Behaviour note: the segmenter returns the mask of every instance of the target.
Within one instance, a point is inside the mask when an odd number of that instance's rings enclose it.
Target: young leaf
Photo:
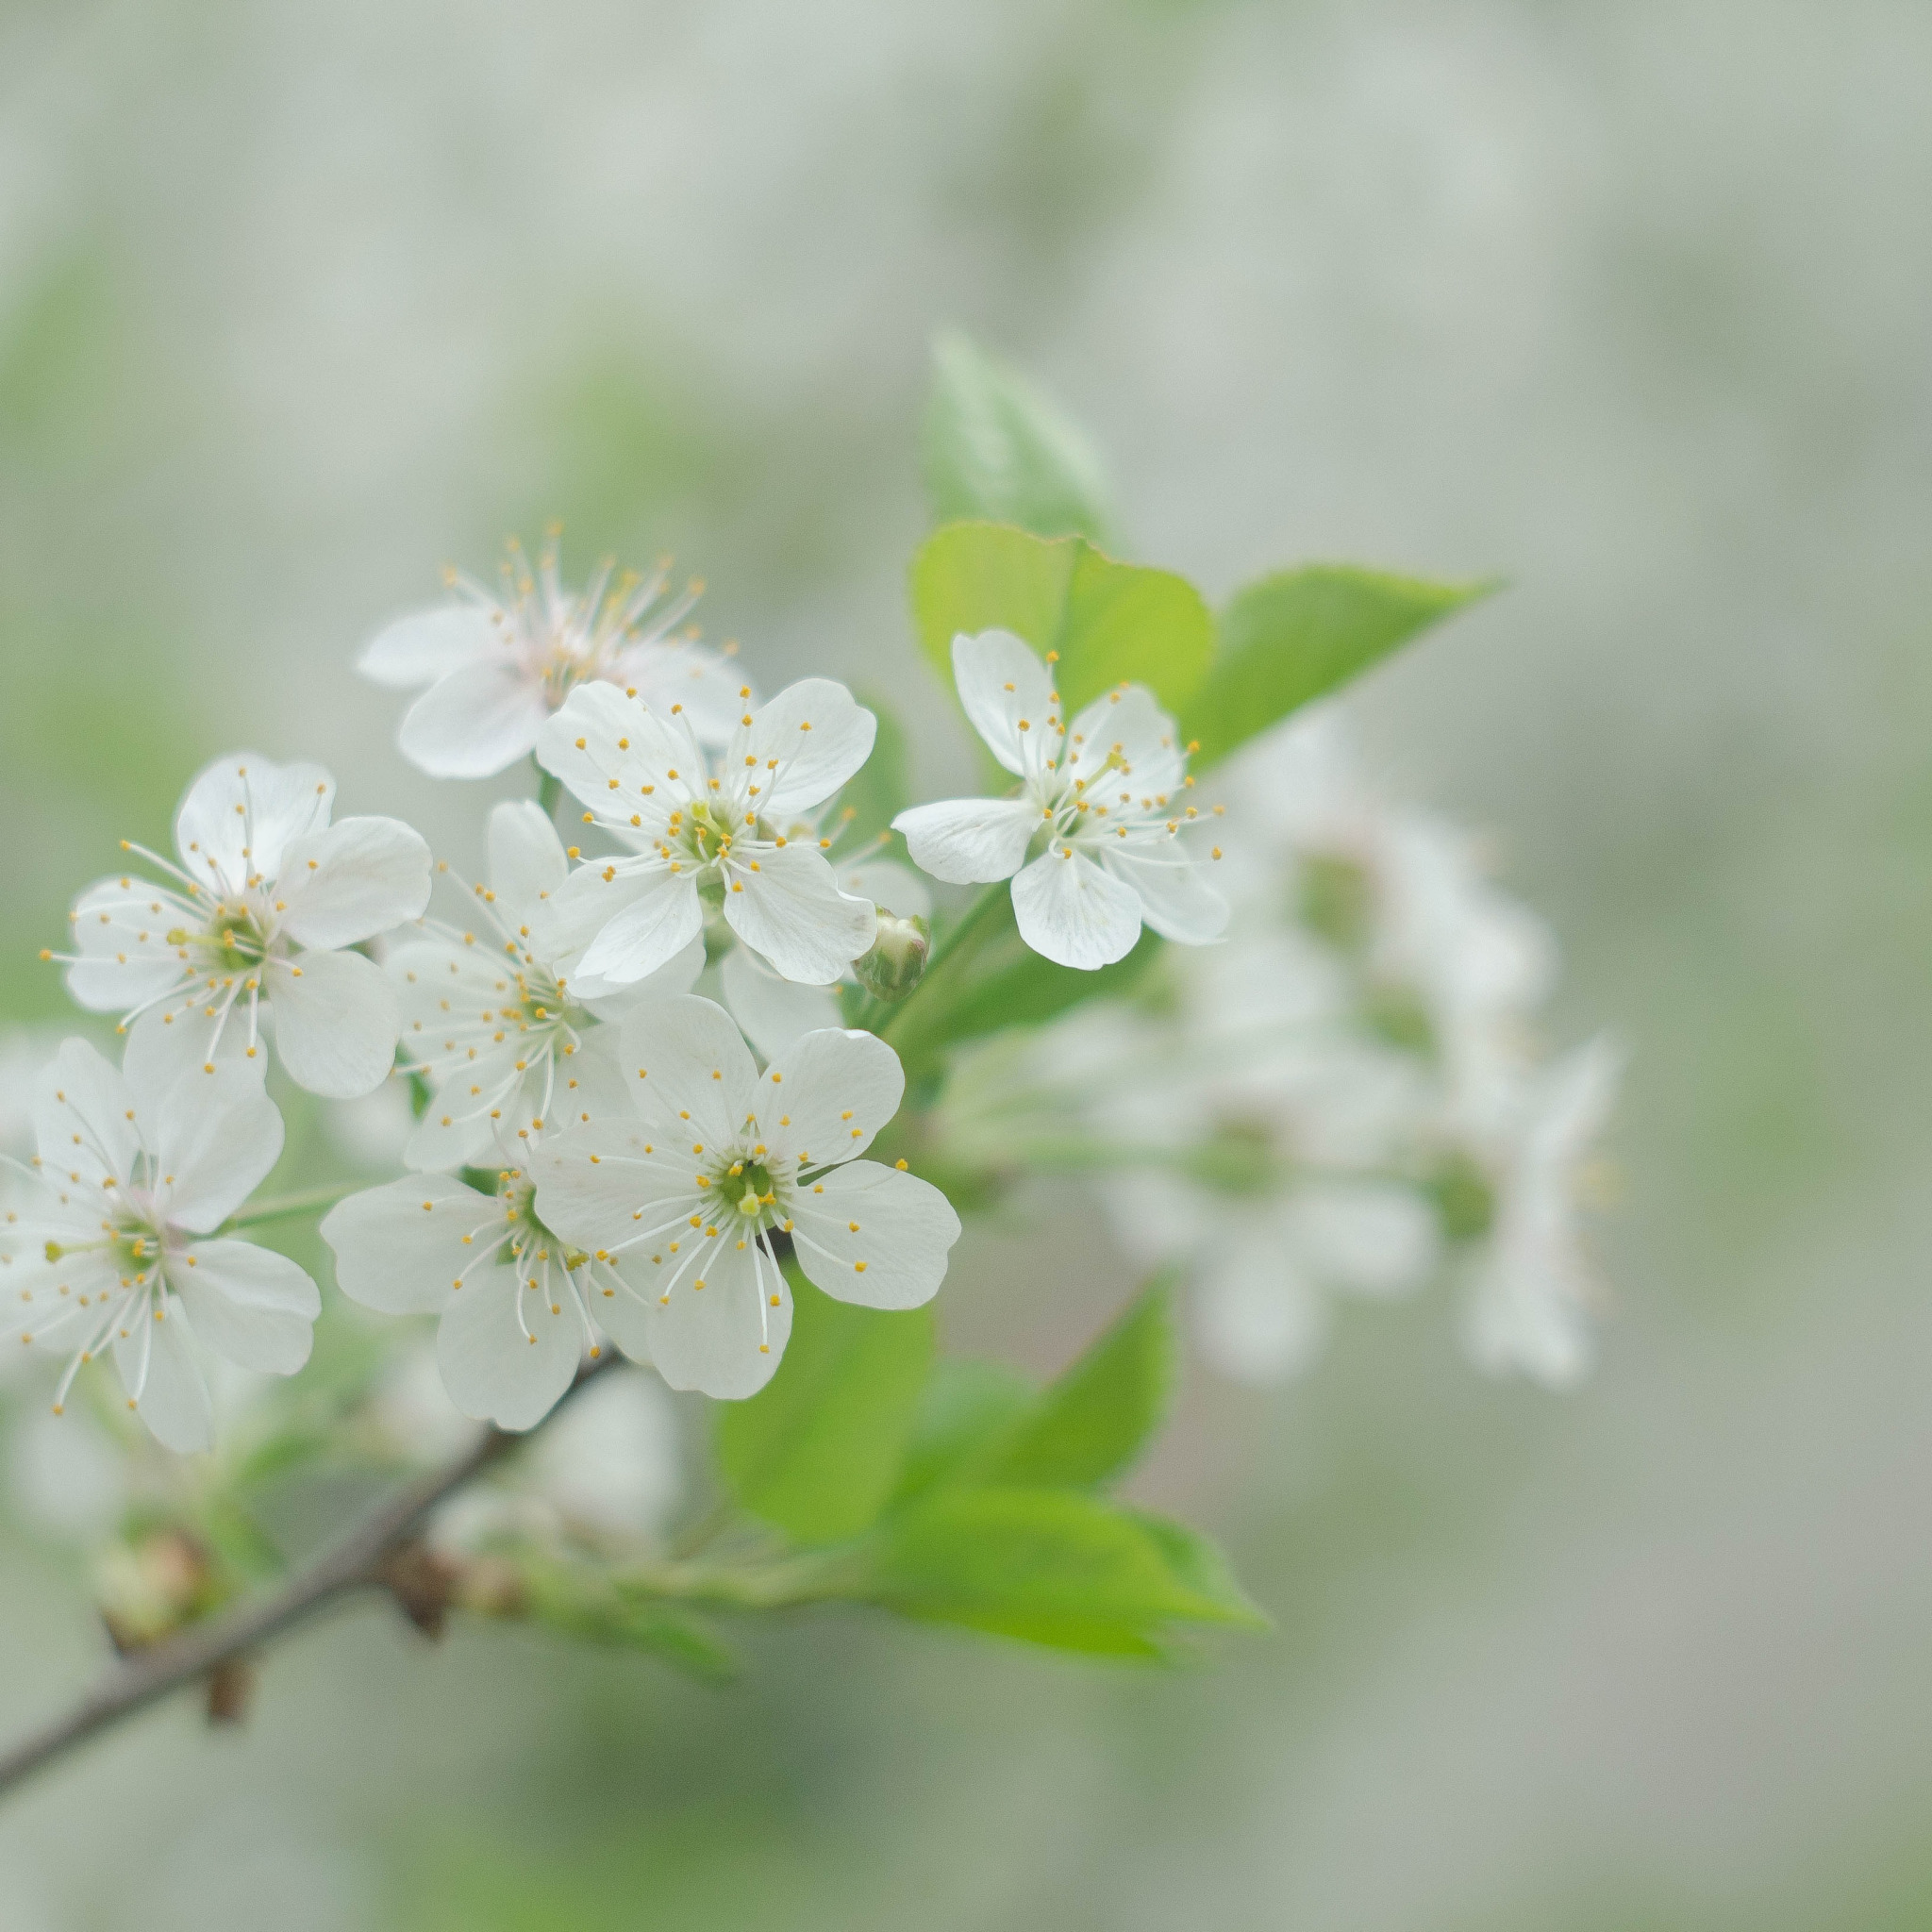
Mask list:
[[[1024,1423],[1039,1400],[1039,1393],[1024,1375],[1002,1364],[985,1360],[950,1358],[939,1360],[922,1394],[893,1500],[896,1506],[982,1465],[997,1443]]]
[[[514,1614],[575,1639],[611,1647],[640,1649],[705,1683],[721,1684],[737,1675],[737,1660],[699,1620],[677,1607],[628,1594],[601,1570],[577,1563],[551,1562],[531,1558],[523,1563]]]
[[[1133,1512],[1136,1523],[1159,1544],[1173,1574],[1192,1591],[1222,1606],[1229,1620],[1255,1628],[1271,1627],[1272,1621],[1241,1589],[1224,1555],[1214,1542],[1176,1522],[1140,1512]]]
[[[1075,423],[1023,377],[960,334],[948,332],[935,340],[934,386],[925,418],[923,441],[924,481],[935,523],[975,517],[1008,524],[1045,537],[1077,535],[1102,540],[1111,522],[1108,490],[1100,461]]]
[[[1312,565],[1270,575],[1240,591],[1222,616],[1220,644],[1211,667],[1184,710],[1188,731],[1199,742],[1193,767],[1203,769],[1293,710],[1359,674],[1424,628],[1496,589],[1494,582],[1441,584],[1340,565]]]
[[[1251,1621],[1175,1572],[1163,1540],[1132,1514],[1076,1491],[1013,1489],[941,1490],[881,1524],[870,1547],[871,1575],[855,1592],[911,1618],[965,1625],[1058,1648],[1117,1656],[1161,1657],[1173,1625]]]
[[[1044,1391],[1033,1411],[1005,1442],[983,1479],[990,1484],[1044,1488],[1091,1488],[1116,1474],[1133,1458],[1159,1421],[1172,1391],[1177,1367],[1169,1275],[1162,1274],[1077,1361]]]
[[[893,1487],[932,1355],[933,1328],[930,1307],[887,1313],[840,1303],[810,1286],[794,1268],[786,1271],[795,1300],[793,1327],[782,1365],[764,1391],[743,1402],[719,1405],[718,1449],[721,1470],[739,1502],[803,1544],[827,1544],[857,1535],[872,1524]]]
[[[1116,562],[1078,536],[1049,541],[1018,528],[977,522],[948,525],[929,538],[914,558],[911,578],[914,613],[924,650],[949,689],[952,683],[951,647],[954,635],[998,627],[1013,631],[1040,653],[1058,652],[1056,678],[1065,710],[1072,712],[1124,679],[1146,684],[1170,709],[1184,710],[1208,670],[1213,648],[1213,623],[1197,591],[1177,575]]]

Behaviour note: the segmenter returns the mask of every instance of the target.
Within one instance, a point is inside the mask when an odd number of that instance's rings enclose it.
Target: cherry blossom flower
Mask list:
[[[790,1332],[791,1308],[778,1255],[787,1237],[807,1277],[837,1299],[880,1308],[907,1308],[928,1300],[941,1283],[960,1223],[942,1192],[902,1170],[858,1158],[898,1108],[905,1079],[895,1053],[869,1032],[827,1030],[806,1035],[761,1075],[729,1015],[710,1002],[689,996],[637,1010],[622,1026],[623,1066],[634,1074],[631,1119],[596,1121],[549,1140],[533,1155],[539,1214],[587,1256],[584,1275],[602,1284],[598,1317],[627,1355],[653,1362],[669,1385],[727,1398],[753,1394],[774,1371]]]
[[[740,943],[752,947],[782,978],[827,986],[872,945],[877,922],[873,902],[842,892],[824,852],[830,840],[792,837],[784,827],[824,802],[859,769],[872,750],[876,721],[836,681],[809,679],[792,685],[754,713],[748,689],[728,742],[715,758],[705,755],[687,718],[657,709],[605,683],[580,686],[541,733],[537,757],[584,805],[583,823],[613,840],[621,850],[580,865],[550,899],[546,945],[567,974],[608,988],[636,983],[661,967],[703,932],[708,907]]]
[[[1059,964],[1090,971],[1125,957],[1145,924],[1170,940],[1195,946],[1214,941],[1226,925],[1227,907],[1182,840],[1203,814],[1189,800],[1186,753],[1174,724],[1143,686],[1123,684],[1088,706],[1068,724],[1049,668],[1011,632],[993,630],[953,640],[955,680],[969,719],[1000,764],[1022,781],[1008,798],[946,801],[912,808],[894,819],[917,864],[937,878],[960,885],[1012,879],[1012,903],[1020,933],[1029,947]]]
[[[669,592],[667,562],[647,575],[615,572],[608,561],[579,592],[562,587],[554,530],[533,574],[520,546],[511,542],[502,565],[499,593],[453,575],[458,600],[398,619],[367,646],[357,668],[375,683],[398,689],[427,687],[404,715],[399,744],[409,760],[433,776],[473,778],[493,775],[532,751],[545,721],[583,682],[604,680],[689,720],[702,743],[722,744],[738,714],[743,676],[725,657],[696,642],[696,630],[673,635],[696,601],[703,586]]]
[[[401,1002],[403,1053],[432,1088],[431,1098],[405,1148],[405,1162],[416,1169],[452,1168],[475,1161],[516,1161],[520,1142],[553,1122],[587,1119],[595,1094],[608,1098],[621,1089],[607,1050],[615,1036],[597,1024],[619,1018],[641,999],[688,991],[705,962],[699,938],[640,983],[598,994],[598,982],[569,980],[543,948],[547,902],[569,876],[569,861],[553,825],[536,803],[518,801],[497,804],[488,821],[489,883],[473,889],[473,923],[466,926],[425,920],[386,959]]]
[[[1587,1186],[1593,1148],[1612,1108],[1620,1075],[1620,1054],[1600,1039],[1572,1052],[1522,1084],[1507,1131],[1495,1139],[1487,1202],[1473,1175],[1463,1190],[1474,1200],[1474,1221],[1488,1224],[1467,1267],[1469,1301],[1464,1325],[1465,1341],[1477,1365],[1495,1373],[1516,1371],[1555,1388],[1571,1386],[1588,1371],[1593,1352],[1593,1312],[1598,1297],[1578,1232],[1578,1206]]]
[[[313,764],[280,765],[245,752],[219,758],[192,781],[175,819],[178,865],[125,841],[123,846],[169,876],[166,885],[129,874],[98,881],[80,894],[70,916],[75,951],[67,957],[69,990],[83,1008],[124,1013],[123,1029],[143,1012],[174,1052],[175,1065],[212,1068],[225,1044],[259,1068],[258,1022],[264,1006],[273,1011],[278,1054],[296,1083],[325,1096],[349,1099],[375,1090],[391,1069],[400,1024],[394,991],[376,964],[349,948],[423,913],[430,891],[430,854],[421,836],[395,819],[359,815],[330,824],[334,780]]]
[[[32,1185],[14,1198],[0,1227],[0,1285],[8,1328],[26,1346],[68,1356],[54,1402],[58,1413],[79,1368],[110,1345],[128,1403],[165,1446],[184,1453],[211,1446],[211,1406],[202,1350],[254,1371],[287,1376],[306,1362],[320,1301],[314,1283],[294,1261],[244,1241],[221,1238],[218,1231],[275,1164],[284,1141],[281,1117],[250,1070],[231,1063],[158,1084],[158,1057],[118,1071],[83,1041],[67,1041],[42,1076],[34,1104],[39,1156],[23,1173]]]

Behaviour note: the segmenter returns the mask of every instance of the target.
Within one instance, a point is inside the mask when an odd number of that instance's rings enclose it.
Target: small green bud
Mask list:
[[[931,945],[929,923],[922,917],[902,918],[881,908],[878,913],[876,937],[873,947],[855,963],[854,970],[860,982],[880,1000],[891,1002],[905,998],[919,982],[927,962]]]

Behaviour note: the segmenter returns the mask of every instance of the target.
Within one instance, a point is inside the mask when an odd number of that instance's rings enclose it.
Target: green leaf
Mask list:
[[[793,1326],[782,1364],[770,1384],[747,1401],[719,1405],[718,1449],[721,1470],[740,1504],[804,1544],[824,1544],[854,1537],[872,1524],[894,1486],[933,1350],[931,1308],[884,1312],[847,1305],[824,1294],[788,1266],[794,1301]]]
[[[934,386],[925,419],[923,444],[924,481],[935,522],[975,517],[1015,525],[1046,538],[1073,534],[1102,539],[1112,520],[1101,462],[1076,425],[1058,407],[1006,364],[985,353],[962,334],[948,332],[935,340]]]
[[[1255,1628],[1272,1628],[1272,1621],[1241,1589],[1224,1553],[1209,1540],[1174,1521],[1134,1511],[1136,1523],[1159,1544],[1173,1574],[1192,1591],[1222,1606],[1228,1621]]]
[[[975,522],[948,525],[929,538],[914,558],[911,576],[914,613],[924,650],[950,689],[952,682],[951,646],[955,635],[998,627],[1011,630],[1042,654],[1058,651],[1057,679],[1065,710],[1074,710],[1124,679],[1146,684],[1171,709],[1183,710],[1206,675],[1213,651],[1213,624],[1200,594],[1185,579],[1166,572],[1118,563],[1077,536],[1051,541],[1006,525]]]
[[[990,1483],[1034,1488],[1091,1488],[1115,1475],[1130,1462],[1161,1419],[1175,1381],[1176,1349],[1171,1307],[1170,1275],[1162,1274],[1077,1361],[1044,1391],[1033,1411],[1007,1441],[984,1478]]]
[[[840,794],[840,857],[849,855],[860,841],[886,832],[893,817],[912,801],[907,780],[906,735],[891,709],[874,693],[860,690],[857,694],[861,703],[875,715],[877,728],[874,747],[865,764]],[[854,814],[849,821],[841,818],[847,808]]]
[[[1300,707],[1354,677],[1425,628],[1497,588],[1494,581],[1446,585],[1341,565],[1311,565],[1269,575],[1239,591],[1222,616],[1219,647],[1210,670],[1184,711],[1188,731],[1198,743],[1194,768],[1203,769]]]
[[[1233,1624],[1250,1621],[1176,1572],[1164,1539],[1131,1513],[1074,1491],[967,1488],[940,1491],[881,1524],[871,1545],[871,1577],[855,1592],[909,1618],[964,1625],[1054,1647],[1097,1654],[1158,1657],[1165,1654],[1174,1624]]]
[[[602,1569],[530,1557],[522,1564],[514,1608],[500,1613],[523,1618],[577,1641],[644,1651],[702,1682],[716,1684],[731,1680],[739,1674],[736,1657],[700,1622],[687,1611],[626,1591]]]
[[[949,1358],[937,1362],[922,1394],[894,1497],[895,1506],[968,1473],[987,1460],[995,1445],[1024,1423],[1040,1400],[1039,1392],[1024,1375],[1005,1365],[986,1360]]]

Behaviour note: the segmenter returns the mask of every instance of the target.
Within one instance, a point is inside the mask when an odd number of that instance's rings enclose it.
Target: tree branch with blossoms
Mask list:
[[[1466,833],[1377,794],[1355,764],[1328,693],[1489,590],[1318,564],[1263,577],[1215,612],[1185,579],[1104,554],[1091,455],[1024,382],[957,338],[941,354],[926,466],[947,517],[913,560],[913,627],[987,756],[991,796],[917,800],[890,712],[817,675],[761,697],[748,669],[688,623],[702,587],[607,566],[570,589],[558,540],[376,633],[358,669],[411,698],[398,745],[432,776],[478,780],[533,761],[537,792],[484,817],[485,875],[468,888],[397,820],[335,813],[335,782],[320,767],[229,753],[188,785],[174,832],[76,896],[61,963],[77,1004],[117,1020],[117,1056],[78,1036],[47,1058],[31,1091],[34,1152],[6,1167],[0,1290],[22,1360],[50,1355],[45,1405],[125,1473],[120,1517],[97,1556],[96,1601],[123,1658],[76,1707],[0,1757],[0,1790],[176,1688],[208,1681],[211,1711],[238,1714],[242,1666],[327,1603],[379,1587],[431,1633],[455,1613],[637,1650],[708,1680],[734,1668],[729,1633],[772,1614],[839,1604],[1096,1657],[1161,1660],[1215,1630],[1266,1626],[1210,1541],[1115,1493],[1158,1427],[1189,1339],[1217,1374],[1273,1380],[1309,1364],[1340,1297],[1450,1291],[1477,1363],[1560,1386],[1588,1366],[1595,1295],[1578,1223],[1618,1062],[1602,1043],[1549,1063],[1533,1042],[1555,957],[1541,924],[1494,887]],[[974,1292],[963,1222],[987,1208],[1068,1216],[1082,1244],[1148,1277],[1085,1353],[1047,1383],[937,1349],[934,1297]],[[410,1103],[391,1146],[345,1184],[302,1171],[275,1194],[286,1124],[388,1091]],[[348,1484],[366,1493],[320,1556],[290,1555],[278,1528],[286,1498]],[[707,1398],[707,1474],[687,1486],[669,1390]]]

